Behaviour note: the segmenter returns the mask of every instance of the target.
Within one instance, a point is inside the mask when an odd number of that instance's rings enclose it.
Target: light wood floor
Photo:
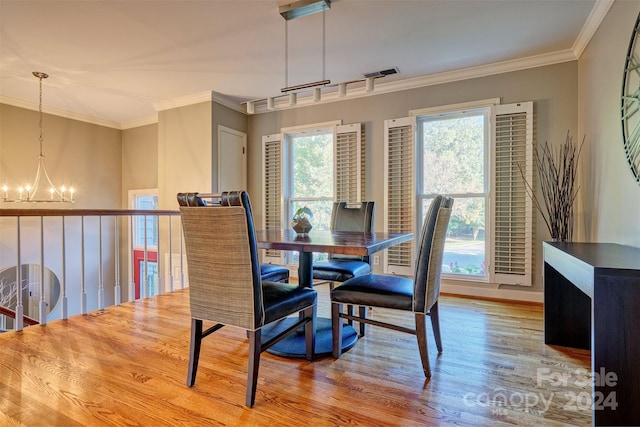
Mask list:
[[[263,354],[255,407],[251,410],[244,406],[248,346],[245,331],[226,327],[205,339],[195,388],[185,386],[190,322],[187,291],[181,291],[107,309],[104,314],[96,313],[0,335],[0,425],[51,426],[103,425],[182,426],[228,425],[319,426],[417,426],[448,425],[489,426],[502,425],[591,425],[591,417],[583,398],[591,390],[587,384],[590,352],[543,345],[542,306],[536,305],[477,300],[448,296],[441,296],[441,322],[444,352],[438,357],[430,330],[429,342],[433,376],[428,382],[422,374],[415,336],[373,327],[368,328],[367,335],[337,361],[327,356],[311,363]],[[329,316],[327,286],[319,286],[319,314]],[[389,314],[377,308],[371,315],[378,319],[390,318]],[[407,314],[400,319],[410,326],[414,318]],[[558,381],[562,374],[568,380]]]

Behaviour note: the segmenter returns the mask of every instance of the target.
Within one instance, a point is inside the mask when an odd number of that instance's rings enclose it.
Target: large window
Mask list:
[[[384,261],[385,272],[409,276],[414,275],[417,244],[424,217],[431,201],[436,194],[447,194],[455,199],[446,242],[442,270],[444,277],[509,285],[531,286],[533,241],[533,206],[526,193],[523,174],[530,183],[533,178],[533,106],[531,102],[503,105],[496,99],[444,107],[413,111],[411,117],[385,120],[384,160],[385,232],[413,232],[417,239],[388,249]]]
[[[289,157],[289,167],[285,176],[286,188],[285,192],[286,218],[291,218],[298,209],[304,206],[308,207],[313,213],[312,225],[314,230],[329,230],[334,193],[333,160],[334,148],[333,129],[318,129],[309,131],[303,131],[289,134],[285,134]],[[290,252],[288,261],[296,263],[299,259],[299,252]],[[328,255],[320,253],[314,253],[314,260],[326,259]]]
[[[320,129],[311,131],[304,131],[285,135],[289,150],[290,163],[289,173],[285,174],[285,179],[288,184],[289,191],[285,191],[285,197],[287,209],[286,217],[291,219],[298,208],[306,206],[313,212],[313,228],[320,230],[328,230],[330,226],[331,211],[334,198],[334,148],[333,129]]]
[[[487,229],[488,173],[487,175],[488,132],[489,108],[476,111],[423,116],[417,118],[418,164],[418,175],[420,179],[417,186],[418,196],[418,224],[420,229],[432,198],[437,194],[447,194],[455,198],[455,204],[447,234],[443,264],[443,273],[486,277],[485,259],[487,251],[486,233]]]

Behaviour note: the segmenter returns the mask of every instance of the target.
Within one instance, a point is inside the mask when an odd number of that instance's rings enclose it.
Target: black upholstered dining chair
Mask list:
[[[254,406],[261,352],[267,349],[284,337],[295,332],[304,324],[306,358],[312,361],[315,344],[315,326],[317,295],[315,290],[291,284],[271,282],[261,280],[254,226],[249,198],[245,191],[221,193],[219,204],[206,204],[195,201],[198,195],[182,193],[178,195],[188,265],[191,324],[190,350],[187,380],[187,385],[191,387],[195,384],[202,339],[224,326],[234,326],[247,330],[249,341],[249,354],[246,405],[250,407]],[[288,329],[266,342],[262,342],[262,327],[296,313],[303,313]],[[203,321],[213,322],[213,326],[203,331]]]
[[[333,286],[333,282],[342,282],[353,277],[371,273],[371,268],[370,257],[366,256],[360,256],[336,254],[329,254],[328,260],[314,263],[313,268],[313,279],[328,282]],[[334,202],[332,210],[331,225],[331,230],[336,231],[346,231],[371,232],[373,225],[375,214],[375,202],[371,201],[361,202],[346,202]]]
[[[439,323],[438,303],[440,288],[440,279],[446,234],[454,199],[448,196],[439,195],[433,199],[427,213],[422,231],[418,255],[416,260],[415,275],[413,279],[397,276],[372,274],[355,277],[335,286],[331,293],[332,308],[333,356],[338,359],[341,355],[342,323],[341,319],[345,318],[363,323],[384,327],[416,335],[424,373],[427,378],[431,377],[426,335],[426,315],[430,315],[437,351],[442,353],[442,344]],[[415,329],[366,318],[366,311],[360,311],[359,316],[343,313],[343,304],[376,307],[413,312],[415,316]]]
[[[264,264],[260,264],[260,272],[262,280],[267,281],[278,282],[282,282],[289,283],[289,278],[290,272],[288,268],[279,265],[263,263]]]
[[[328,260],[315,262],[313,266],[313,278],[316,284],[328,283],[332,290],[335,282],[341,282],[357,276],[371,273],[371,260],[369,256],[360,256],[336,254],[329,254]],[[349,231],[372,232],[375,216],[375,201],[355,202],[346,202],[342,201],[333,203],[331,222],[331,230],[338,231]],[[360,336],[365,334],[365,324],[360,322]],[[348,305],[348,313],[352,314],[354,305]],[[362,314],[366,307],[362,306],[358,308]],[[354,323],[349,319],[348,324]]]

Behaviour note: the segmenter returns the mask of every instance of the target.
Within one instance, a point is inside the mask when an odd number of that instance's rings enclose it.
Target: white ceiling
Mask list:
[[[120,128],[155,120],[157,109],[174,100],[214,91],[238,102],[278,95],[285,84],[285,68],[289,68],[288,86],[322,79],[322,13],[288,22],[288,67],[285,67],[285,20],[279,15],[278,6],[288,0],[82,0],[70,1],[0,0],[0,102],[37,109],[38,85],[31,72],[36,70],[51,74],[44,84],[44,111],[74,115]],[[376,80],[376,89],[407,79],[420,81],[435,75],[443,77],[466,71],[468,75],[571,60],[579,56],[613,0],[334,0],[325,15],[325,77],[335,83],[362,78],[365,73],[397,66],[401,74]]]

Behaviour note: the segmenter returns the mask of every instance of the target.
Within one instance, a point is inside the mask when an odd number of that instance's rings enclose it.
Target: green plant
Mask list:
[[[313,218],[313,214],[312,212],[307,206],[303,206],[295,211],[295,212],[292,219],[294,221],[298,221],[304,218]]]

